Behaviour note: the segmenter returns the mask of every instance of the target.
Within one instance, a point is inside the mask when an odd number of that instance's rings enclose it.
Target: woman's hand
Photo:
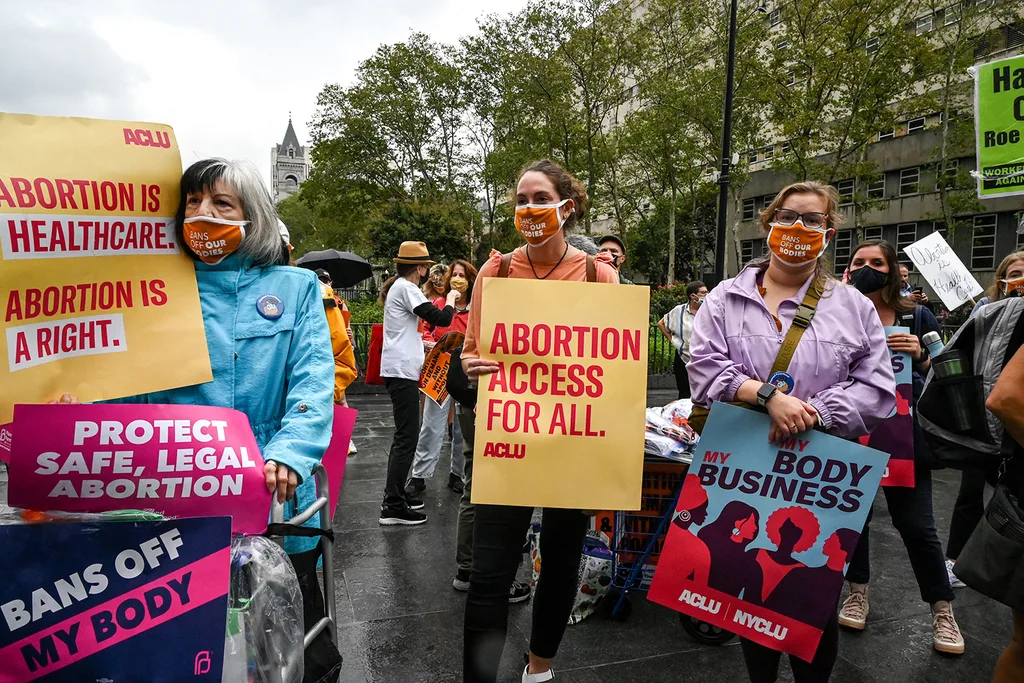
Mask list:
[[[462,360],[464,373],[471,379],[484,375],[492,374],[498,371],[501,367],[500,363],[496,361],[487,360],[476,358],[463,358]]]
[[[446,300],[446,304],[454,308],[456,303],[460,296],[460,294],[456,289],[451,289],[447,295]]]
[[[76,397],[75,397],[69,393],[64,393],[59,399],[53,400],[48,403],[52,405],[59,404],[66,404],[70,405],[79,403]]]
[[[914,362],[919,362],[921,359],[922,351],[919,340],[916,335],[905,333],[895,333],[888,336],[887,341],[888,346],[892,351],[908,353]]]
[[[423,345],[424,349],[428,352],[432,350],[436,346],[436,342],[427,340],[423,340]]]
[[[772,420],[772,424],[769,433],[769,442],[774,443],[814,428],[817,423],[817,411],[812,406],[797,398],[780,393],[776,393],[767,403],[766,407]]]
[[[267,461],[264,467],[265,481],[269,492],[277,491],[277,499],[280,504],[290,500],[294,497],[298,484],[298,478],[294,471],[290,470],[286,465],[273,461]]]

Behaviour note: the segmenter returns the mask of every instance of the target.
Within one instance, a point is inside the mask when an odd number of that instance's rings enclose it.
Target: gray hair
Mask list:
[[[565,236],[567,243],[591,256],[599,254],[599,249],[593,240],[585,235],[576,233]]]
[[[180,233],[184,218],[184,209],[188,195],[212,189],[218,179],[236,190],[240,198],[245,219],[249,222],[239,253],[252,259],[255,266],[279,265],[287,262],[286,249],[282,244],[282,237],[279,230],[277,213],[270,195],[258,169],[250,161],[230,161],[220,158],[211,158],[194,163],[184,172],[181,182],[181,196],[177,220],[177,228]]]

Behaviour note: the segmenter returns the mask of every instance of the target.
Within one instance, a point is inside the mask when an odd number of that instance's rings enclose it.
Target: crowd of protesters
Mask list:
[[[697,280],[686,285],[686,299],[656,323],[672,346],[679,397],[692,397],[695,427],[715,401],[739,403],[767,413],[772,423],[765,439],[778,442],[815,428],[849,440],[867,435],[889,417],[897,401],[889,350],[908,354],[913,364],[915,405],[933,365],[923,336],[940,329],[922,289],[914,289],[891,244],[875,239],[855,247],[842,280],[833,279],[824,255],[842,219],[834,187],[806,181],[784,188],[759,216],[769,253],[711,289]],[[479,270],[463,259],[440,267],[424,242],[404,241],[394,258],[397,274],[383,289],[384,332],[380,371],[392,403],[395,424],[379,518],[381,526],[424,525],[422,496],[438,464],[446,433],[452,438],[446,486],[461,495],[453,587],[467,593],[463,630],[464,681],[494,683],[505,643],[510,603],[531,598],[530,587],[516,582],[533,508],[471,503],[473,437],[477,381],[500,368],[479,348],[484,277],[632,285],[622,272],[628,254],[624,241],[613,234],[594,242],[571,233],[588,209],[584,186],[557,163],[539,160],[523,168],[514,193],[515,222],[525,244],[507,254],[493,252]],[[210,383],[124,399],[120,402],[189,403],[235,408],[247,413],[265,462],[266,485],[293,516],[315,497],[311,473],[330,441],[333,404],[346,404],[346,389],[357,377],[349,327],[327,274],[291,267],[289,239],[256,170],[249,164],[213,159],[193,163],[182,176],[177,238],[194,261],[214,379]],[[1007,255],[975,313],[1005,324],[977,328],[1002,333],[998,380],[985,384],[979,408],[1006,432],[999,461],[986,469],[965,469],[944,557],[934,522],[931,477],[936,462],[920,429],[915,426],[915,486],[884,489],[885,504],[905,546],[924,601],[931,607],[934,648],[953,655],[966,649],[951,607],[957,561],[985,518],[985,484],[1000,486],[1014,506],[1024,495],[1024,251]],[[590,516],[577,508],[546,508],[541,512],[543,564],[533,597],[533,618],[523,683],[555,680],[553,665],[577,590],[579,563]],[[866,526],[847,573],[849,592],[844,603],[827,605],[831,615],[812,661],[791,658],[795,682],[815,683],[829,680],[839,653],[839,627],[862,629],[868,624],[869,536]],[[303,585],[307,623],[325,609],[316,599],[316,538],[295,537],[285,543]],[[419,382],[425,354],[444,343],[452,354],[446,402],[421,401]],[[1024,681],[1024,603],[1008,600],[1013,610],[1013,639],[997,663],[995,682]],[[751,681],[777,681],[781,652],[744,640],[741,651]],[[799,378],[788,392],[768,378],[782,338],[796,322],[807,328],[790,353],[788,375]],[[199,235],[214,235],[228,247],[210,253]],[[884,326],[909,326],[910,332],[885,335]],[[808,304],[815,310],[811,319],[800,319]],[[572,305],[553,298],[553,309]]]

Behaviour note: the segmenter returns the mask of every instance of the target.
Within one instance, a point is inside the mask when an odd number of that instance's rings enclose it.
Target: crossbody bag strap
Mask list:
[[[789,366],[799,342],[805,331],[809,326],[815,314],[818,303],[823,293],[823,288],[815,281],[807,291],[801,303],[798,307],[790,328],[785,337],[781,348],[770,371],[769,376],[778,372],[785,372]]]
[[[586,281],[591,283],[597,281],[596,256],[591,255],[587,255],[586,264]]]
[[[499,268],[497,275],[498,278],[507,278],[509,271],[512,258],[513,252],[502,255]]]

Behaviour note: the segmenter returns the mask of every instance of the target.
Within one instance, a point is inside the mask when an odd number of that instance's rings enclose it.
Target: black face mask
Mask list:
[[[877,291],[884,287],[887,279],[889,275],[869,266],[866,266],[850,272],[848,278],[849,282],[862,293],[866,295]]]

